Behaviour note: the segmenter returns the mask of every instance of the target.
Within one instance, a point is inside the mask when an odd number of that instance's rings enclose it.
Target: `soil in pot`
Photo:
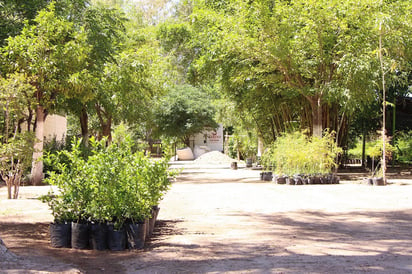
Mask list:
[[[78,223],[72,222],[71,231],[71,244],[72,248],[77,249],[87,249],[89,246],[89,224],[85,223]]]
[[[108,229],[107,228],[107,224],[103,223],[94,223],[90,225],[90,244],[92,249],[97,250],[105,250],[108,248],[107,237],[108,232],[107,234]]]
[[[128,223],[125,225],[126,229],[127,241],[127,245],[129,249],[141,249],[144,247],[146,235],[146,223],[144,222],[141,222],[137,223]]]
[[[68,223],[51,223],[49,227],[51,246],[57,248],[67,248],[71,247],[71,222],[66,222]]]
[[[107,244],[109,249],[113,251],[120,251],[125,250],[126,246],[126,231],[124,227],[118,228],[120,229],[115,229],[114,225],[112,224],[108,224],[107,227]]]

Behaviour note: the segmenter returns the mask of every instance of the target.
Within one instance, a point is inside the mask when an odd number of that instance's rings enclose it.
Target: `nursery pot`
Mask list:
[[[108,248],[107,237],[108,232],[107,225],[108,224],[102,223],[94,223],[90,225],[90,244],[92,249],[97,250],[104,250]]]
[[[273,177],[272,172],[262,172],[261,175],[261,179],[264,181],[272,181]]]
[[[303,181],[301,177],[296,176],[296,177],[293,178],[295,182],[296,185],[303,185]]]
[[[295,185],[295,180],[294,179],[289,177],[289,178],[286,179],[286,184],[289,185]]]
[[[246,161],[246,167],[252,167],[253,162],[252,158],[247,158]]]
[[[113,224],[108,224],[107,227],[107,244],[109,249],[113,251],[120,251],[125,250],[126,246],[126,232],[124,227],[118,228],[120,229],[115,229]]]
[[[126,225],[127,245],[129,249],[142,249],[144,246],[146,235],[146,222],[140,222],[138,223],[127,223]]]
[[[369,185],[373,185],[373,179],[371,178],[365,178],[363,181],[364,183]]]
[[[310,176],[309,183],[312,184],[320,184],[320,178],[315,176],[311,177]]]
[[[282,176],[278,177],[277,178],[276,180],[277,184],[286,184],[286,177]]]
[[[69,248],[71,245],[71,224],[72,223],[69,222],[65,223],[51,223],[49,227],[51,246],[57,248]]]
[[[382,177],[378,177],[376,178],[377,177],[373,178],[373,185],[378,186],[384,186],[385,184],[385,183]]]
[[[89,225],[86,223],[78,223],[72,222],[71,231],[71,244],[72,248],[77,249],[87,249],[89,245]]]
[[[152,212],[151,219],[150,217],[147,227],[150,228],[146,230],[147,232],[146,238],[147,237],[151,237],[153,233],[158,214],[160,210],[161,209],[157,206],[153,206],[152,209],[151,214]]]

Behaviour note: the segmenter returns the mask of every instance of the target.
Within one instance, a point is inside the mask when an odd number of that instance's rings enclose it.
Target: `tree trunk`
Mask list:
[[[34,145],[34,150],[33,155],[31,175],[31,180],[33,185],[39,185],[43,179],[43,162],[41,158],[43,154],[44,136],[44,123],[46,115],[45,116],[45,111],[44,107],[39,105],[36,110],[36,125],[35,136],[37,140]]]
[[[319,96],[311,96],[313,97],[309,97],[312,110],[312,132],[313,136],[321,138],[322,137],[323,127],[322,112],[322,108],[321,97]]]
[[[364,128],[361,130],[363,131],[362,138],[362,161],[361,159],[362,167],[365,168],[366,168],[366,133]]]
[[[110,144],[112,140],[111,130],[111,126],[112,122],[110,117],[108,118],[107,118],[105,123],[102,124],[102,132],[103,136],[107,137],[109,139],[107,139]]]
[[[97,114],[98,117],[100,122],[101,128],[102,137],[104,137],[104,136],[108,138],[108,142],[111,143],[112,140],[111,131],[112,118],[110,114],[104,111],[104,109],[98,104],[95,105],[95,106]]]
[[[80,123],[81,127],[82,141],[85,146],[88,146],[89,133],[88,130],[88,116],[87,111],[85,106],[83,106],[81,112],[80,117],[79,115]]]

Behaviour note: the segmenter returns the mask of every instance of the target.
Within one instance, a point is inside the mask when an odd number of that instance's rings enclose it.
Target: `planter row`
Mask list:
[[[155,225],[159,209],[158,207],[154,207],[152,211],[152,215],[150,219],[146,219],[144,222],[134,223],[127,222],[119,229],[116,230],[113,223],[78,223],[74,222],[60,223],[54,223],[50,224],[50,238],[52,247],[61,248],[87,249],[121,251],[127,248],[132,249],[142,249],[145,243],[152,235]]]
[[[295,176],[291,177],[285,176],[273,176],[273,172],[263,172],[261,173],[260,174],[260,179],[264,181],[273,181],[277,183],[277,184],[298,185],[321,184],[339,184],[340,180],[338,176],[331,174],[324,176]]]

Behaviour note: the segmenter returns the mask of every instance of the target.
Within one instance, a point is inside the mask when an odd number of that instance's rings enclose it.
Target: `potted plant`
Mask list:
[[[87,248],[90,241],[91,247],[100,250],[108,248],[112,250],[123,250],[126,246],[126,235],[129,248],[142,248],[146,237],[146,225],[145,220],[155,217],[156,212],[154,210],[170,185],[169,178],[175,174],[169,171],[167,159],[154,161],[140,152],[132,152],[132,142],[130,137],[125,136],[120,143],[114,142],[108,146],[104,140],[98,142],[92,138],[90,142],[90,153],[85,157],[82,153],[80,147],[81,141],[73,141],[71,151],[61,151],[54,155],[48,155],[47,160],[52,162],[56,169],[48,174],[47,182],[59,189],[58,195],[50,196],[49,206],[56,211],[56,217],[65,212],[69,212],[72,220],[71,231],[71,247],[80,249]]]
[[[50,238],[52,247],[61,248],[66,248],[71,247],[71,222],[74,217],[68,205],[70,202],[64,199],[64,197],[60,195],[56,195],[52,192],[49,192],[48,195],[44,195],[39,198],[44,202],[47,202],[52,212],[54,220],[49,226]]]
[[[277,182],[282,184],[299,185],[314,183],[320,183],[337,182],[337,179],[331,179],[330,172],[336,165],[335,161],[337,155],[341,150],[335,145],[333,133],[324,132],[324,138],[308,137],[305,132],[294,132],[277,137],[279,138],[272,144],[262,157],[262,161],[265,166],[272,166],[275,171],[279,176],[277,176]]]

